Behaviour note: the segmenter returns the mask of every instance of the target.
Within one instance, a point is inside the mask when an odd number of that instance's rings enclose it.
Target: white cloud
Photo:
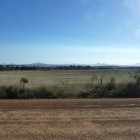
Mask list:
[[[124,6],[130,10],[133,14],[140,14],[140,0],[124,0]]]
[[[125,28],[127,28],[128,31],[131,31],[132,36],[138,39],[140,39],[140,27],[139,29],[140,21],[140,0],[123,0],[124,3],[123,3],[125,7],[128,11],[130,15],[128,17],[127,22]]]

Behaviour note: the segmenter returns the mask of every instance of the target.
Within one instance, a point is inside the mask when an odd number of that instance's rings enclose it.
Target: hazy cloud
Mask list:
[[[140,0],[124,0],[124,6],[130,10],[132,12],[130,13],[136,14],[140,14]]]
[[[140,38],[140,29],[137,29],[135,32],[135,34],[136,38]]]
[[[140,21],[140,0],[124,0],[124,3],[123,3],[125,7],[129,12],[130,16],[129,14],[127,21],[128,19],[128,22],[125,27],[130,31],[131,29],[132,36],[138,39],[140,39],[140,27],[139,29]]]

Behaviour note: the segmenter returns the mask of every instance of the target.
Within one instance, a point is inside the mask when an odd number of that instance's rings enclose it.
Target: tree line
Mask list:
[[[115,66],[86,66],[78,65],[74,65],[64,66],[66,65],[58,66],[47,67],[31,66],[15,65],[0,65],[0,71],[4,71],[19,70],[86,70],[99,69],[103,70],[110,69],[140,69],[140,67],[131,67]]]

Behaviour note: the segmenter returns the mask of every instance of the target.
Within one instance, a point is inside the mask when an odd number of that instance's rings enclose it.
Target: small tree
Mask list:
[[[110,81],[107,85],[107,89],[109,90],[113,90],[116,86],[116,82],[114,77],[112,77],[111,76]]]
[[[24,86],[30,81],[26,78],[21,78],[20,83],[20,85]]]
[[[92,79],[92,83],[93,85],[95,80],[99,82],[97,83],[99,83],[101,87],[103,84],[104,75],[102,74],[98,76],[97,75],[93,75],[91,81]]]

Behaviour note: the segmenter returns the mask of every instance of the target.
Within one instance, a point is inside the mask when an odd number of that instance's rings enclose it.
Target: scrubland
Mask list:
[[[140,97],[140,71],[136,70],[126,69],[113,69],[111,70],[59,70],[37,71],[6,71],[0,72],[0,98],[3,99],[25,99],[41,98],[46,99],[71,98],[126,98],[135,98]],[[21,79],[25,81],[21,84]]]
[[[102,71],[82,70],[74,71],[10,71],[0,72],[0,139],[5,140],[55,140],[92,140],[96,139],[105,140],[140,140],[140,99],[135,97],[139,97],[140,93],[140,79],[139,72],[132,70],[108,70]],[[25,83],[21,83],[21,80],[25,81]]]

